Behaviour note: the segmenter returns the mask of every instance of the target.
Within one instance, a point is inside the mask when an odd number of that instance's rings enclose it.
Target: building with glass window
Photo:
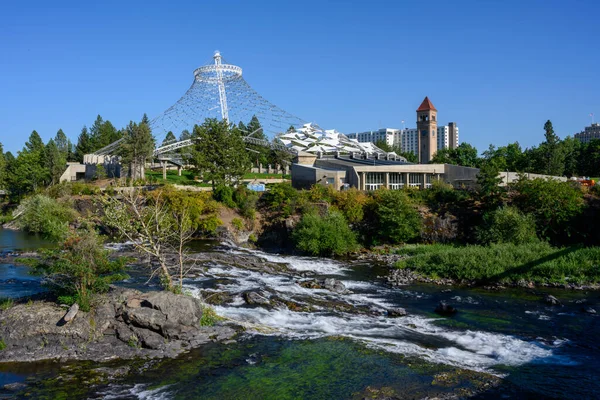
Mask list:
[[[350,139],[354,139],[361,143],[375,143],[379,141],[384,141],[387,145],[392,146],[401,145],[401,140],[402,130],[393,128],[384,128],[374,131],[369,131],[356,133],[352,133],[345,135]]]
[[[382,187],[393,189],[400,189],[407,187],[429,188],[435,180],[446,182],[458,187],[465,186],[470,187],[475,186],[479,169],[445,164],[413,164],[405,162],[381,159],[375,157],[371,158],[335,155],[327,156],[320,156],[302,153],[291,166],[292,184],[297,189],[306,189],[315,184],[330,185],[337,190],[353,187],[363,190],[376,190]]]
[[[588,143],[593,140],[600,140],[600,123],[592,123],[589,127],[585,127],[584,131],[574,134],[574,138],[584,143]]]

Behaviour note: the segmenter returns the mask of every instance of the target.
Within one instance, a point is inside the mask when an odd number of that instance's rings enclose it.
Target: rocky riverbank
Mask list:
[[[219,322],[212,326],[202,326],[204,309],[202,303],[193,297],[165,292],[154,292],[142,293],[136,290],[112,287],[108,294],[99,296],[96,306],[88,313],[79,311],[71,321],[65,321],[66,309],[50,302],[36,301],[16,305],[0,312],[0,342],[3,346],[0,362],[27,362],[45,360],[82,360],[105,361],[114,359],[157,358],[173,357],[209,342],[224,342],[232,340],[243,328],[230,322]]]

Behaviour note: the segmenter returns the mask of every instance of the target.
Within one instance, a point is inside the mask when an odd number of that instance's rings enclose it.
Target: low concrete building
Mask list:
[[[347,187],[353,187],[363,190],[375,190],[381,187],[386,187],[390,189],[400,189],[406,186],[422,188],[430,188],[433,181],[437,180],[449,183],[456,187],[465,186],[470,187],[476,184],[479,169],[445,164],[413,164],[405,162],[371,158],[363,158],[347,156],[335,156],[311,157],[302,154],[291,167],[292,184],[295,188],[305,189],[315,184],[331,185],[337,190]]]
[[[121,174],[121,168],[119,156],[105,155],[88,154],[84,156],[84,163],[75,163],[71,162],[67,163],[65,171],[60,178],[60,182],[67,181],[65,182],[84,180],[90,180],[98,177],[98,167],[101,166],[104,168],[104,174],[109,178],[118,178]]]
[[[517,182],[522,177],[529,179],[550,179],[565,182],[568,180],[566,177],[553,176],[540,174],[528,173],[510,172],[500,172],[499,176],[502,180],[498,186],[505,186],[509,184]]]

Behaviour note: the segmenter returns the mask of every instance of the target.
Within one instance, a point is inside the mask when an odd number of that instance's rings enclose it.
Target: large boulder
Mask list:
[[[562,303],[554,296],[550,295],[546,295],[544,299],[545,303],[552,306],[562,306]]]
[[[452,306],[443,301],[440,301],[440,302],[434,311],[438,314],[444,316],[450,316],[456,314],[458,310]]]
[[[592,314],[596,314],[596,310],[593,308],[589,306],[585,306],[581,308],[581,311],[585,313]]]
[[[387,315],[390,317],[400,317],[408,315],[408,312],[403,308],[398,307],[396,308],[391,308],[387,310]]]
[[[345,293],[347,290],[344,284],[340,281],[333,278],[326,278],[323,283],[323,287],[333,292],[340,293]]]
[[[166,320],[169,324],[192,326],[198,326],[202,317],[202,303],[197,299],[190,296],[182,295],[177,295],[167,291],[160,292],[152,292],[145,294],[140,297],[141,301],[141,307],[147,307],[159,311],[165,316]]]
[[[126,323],[138,327],[152,330],[157,332],[161,332],[167,321],[167,316],[160,311],[146,307],[140,307],[138,308],[126,308],[123,313],[123,318]]]
[[[150,330],[144,329],[134,328],[133,330],[136,336],[143,347],[146,348],[159,350],[165,348],[166,341],[164,337],[160,334]]]
[[[264,295],[255,291],[251,291],[243,293],[243,297],[246,303],[250,305],[270,305],[270,302],[268,298]]]
[[[0,362],[25,362],[54,359],[67,360],[99,360],[104,361],[117,358],[128,359],[139,357],[173,357],[192,348],[211,341],[225,341],[236,335],[239,328],[220,324],[209,327],[201,326],[202,303],[194,298],[169,292],[156,292],[142,293],[136,290],[113,287],[108,293],[98,296],[96,305],[90,313],[79,310],[75,318],[68,322],[64,321],[65,309],[54,304],[45,302],[34,302],[30,304],[18,304],[6,310],[0,310],[0,337],[6,346],[0,353]]]

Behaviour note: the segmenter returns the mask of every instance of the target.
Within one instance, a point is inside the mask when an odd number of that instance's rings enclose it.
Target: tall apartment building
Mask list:
[[[457,148],[459,141],[459,130],[456,123],[451,122],[447,125],[437,127],[437,150],[445,148]],[[418,130],[414,128],[412,129],[407,129],[402,133],[401,131],[401,147],[403,151],[409,152],[413,152],[414,154],[418,154],[418,145],[417,141],[418,135]]]
[[[392,128],[384,128],[374,131],[370,131],[355,133],[346,134],[347,137],[351,139],[356,139],[358,142],[365,143],[369,142],[374,143],[378,141],[385,141],[387,145],[393,146],[399,143],[399,139],[401,136],[401,130]]]
[[[577,139],[583,143],[589,143],[591,140],[600,139],[600,123],[592,123],[590,127],[585,127],[584,131],[575,134],[573,138]]]
[[[352,133],[345,135],[351,139],[355,139],[359,142],[370,142],[374,143],[380,140],[384,141],[391,146],[399,146],[404,151],[413,153],[419,155],[419,141],[418,128],[401,129],[387,128],[383,128],[376,131],[371,131],[356,133]],[[432,149],[433,153],[444,148],[456,148],[459,143],[459,130],[457,124],[453,122],[447,123],[449,125],[437,126],[437,111],[427,96],[417,111],[417,120],[420,114],[428,119],[436,119],[427,126],[427,121],[422,121],[425,125],[425,129],[432,129],[435,135],[431,135],[432,131],[428,131],[432,139]],[[429,153],[430,149],[428,144],[427,150]],[[425,110],[428,108],[433,108],[433,110]],[[416,124],[419,125],[419,120]]]

